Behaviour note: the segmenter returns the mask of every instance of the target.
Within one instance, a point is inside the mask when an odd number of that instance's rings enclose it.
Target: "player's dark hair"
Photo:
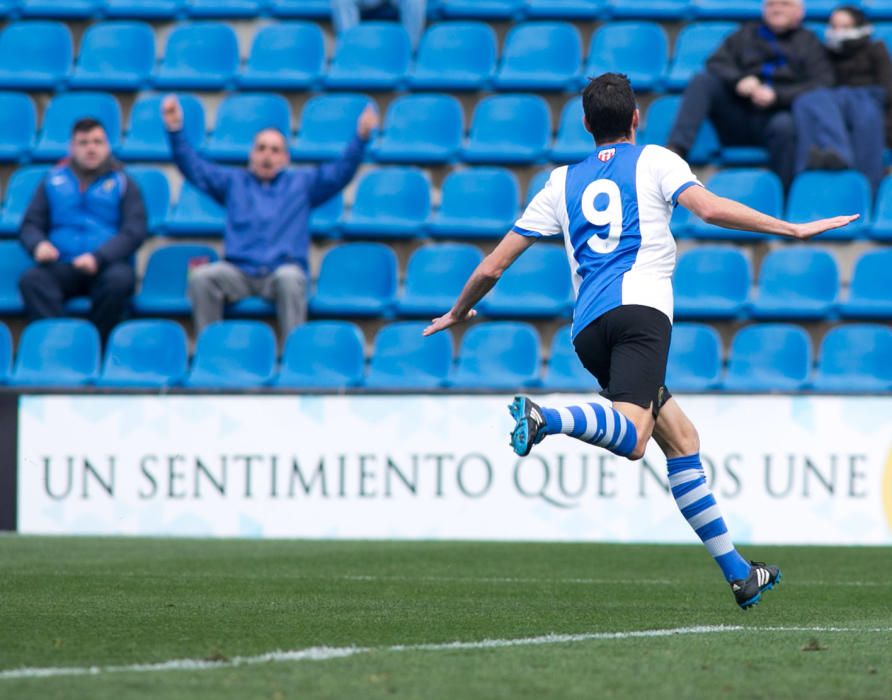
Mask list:
[[[631,133],[633,116],[636,109],[636,98],[626,75],[615,73],[606,73],[591,79],[582,94],[584,113],[590,129],[596,143],[603,143],[629,137]]]
[[[75,122],[72,128],[72,136],[76,135],[76,134],[89,132],[97,128],[105,129],[102,123],[98,120],[92,117],[87,117],[79,119]]]

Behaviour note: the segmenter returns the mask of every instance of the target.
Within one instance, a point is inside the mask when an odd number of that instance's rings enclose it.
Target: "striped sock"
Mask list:
[[[554,434],[565,434],[587,443],[602,447],[620,456],[628,456],[634,449],[638,440],[636,428],[632,422],[611,407],[596,403],[589,403],[557,409],[540,408],[545,422],[545,433],[549,435]]]
[[[672,494],[681,512],[721,569],[727,581],[746,579],[750,570],[750,565],[735,549],[726,525],[712,493],[707,484],[698,453],[692,455],[667,459],[669,482]]]

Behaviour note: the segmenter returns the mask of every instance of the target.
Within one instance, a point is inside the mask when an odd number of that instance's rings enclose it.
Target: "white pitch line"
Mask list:
[[[365,582],[375,582],[472,583],[523,584],[619,585],[627,586],[642,585],[657,585],[661,586],[681,584],[681,580],[659,579],[622,579],[600,578],[556,578],[552,579],[527,577],[470,577],[448,576],[405,576],[365,575],[339,575],[338,580]],[[795,586],[826,587],[892,587],[892,581],[885,582],[875,581],[835,581],[806,580],[796,581]],[[785,580],[785,585],[789,585]]]
[[[604,640],[617,640],[740,632],[785,633],[869,633],[892,634],[892,628],[810,627],[747,627],[736,625],[698,626],[664,629],[574,634],[552,634],[526,638],[404,645],[396,645],[385,647],[313,647],[301,650],[275,651],[253,656],[239,656],[223,661],[188,659],[171,660],[164,662],[113,666],[24,668],[0,671],[0,680],[27,679],[63,676],[96,676],[106,674],[134,672],[197,671],[224,669],[270,663],[309,661],[322,661],[375,652],[391,652],[476,650],[560,644]]]

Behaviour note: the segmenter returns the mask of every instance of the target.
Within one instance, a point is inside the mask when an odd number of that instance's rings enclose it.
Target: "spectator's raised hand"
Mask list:
[[[736,93],[742,97],[751,97],[756,90],[762,85],[759,79],[754,76],[747,76],[738,81],[736,88]]]
[[[95,275],[98,270],[98,263],[94,255],[90,253],[85,253],[75,258],[72,262],[72,264],[75,268],[88,275]]]
[[[179,131],[183,125],[183,112],[180,104],[176,97],[172,95],[168,95],[163,99],[161,107],[163,121],[166,129],[172,132]]]
[[[374,105],[369,104],[365,108],[358,119],[357,126],[357,133],[360,138],[367,141],[371,133],[379,126],[380,120],[377,110]]]
[[[42,241],[34,248],[34,258],[37,263],[44,263],[55,262],[59,257],[59,251],[53,244],[48,241]]]
[[[756,106],[763,108],[771,107],[776,101],[777,97],[773,88],[765,85],[761,85],[751,94],[751,99]]]

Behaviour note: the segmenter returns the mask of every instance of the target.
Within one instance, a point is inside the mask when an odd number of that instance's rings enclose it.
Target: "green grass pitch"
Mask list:
[[[740,611],[716,567],[701,546],[656,546],[426,542],[340,542],[45,538],[0,536],[0,698],[173,698],[177,699],[398,698],[878,698],[892,698],[892,550],[880,548],[744,547],[743,554],[780,564],[784,582],[751,611]],[[68,668],[64,675],[37,676],[42,668]],[[151,666],[179,660],[188,668]]]

